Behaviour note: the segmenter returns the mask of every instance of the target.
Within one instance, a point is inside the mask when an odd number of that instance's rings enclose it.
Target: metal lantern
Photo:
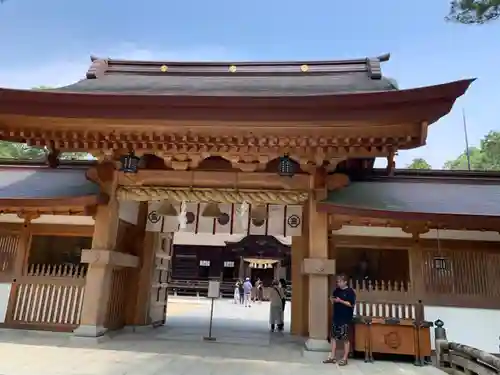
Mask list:
[[[294,176],[295,172],[295,163],[287,154],[279,158],[278,170],[278,174],[281,176],[291,177]]]
[[[120,171],[124,172],[125,173],[137,173],[140,160],[140,158],[135,155],[134,152],[130,152],[129,154],[125,155],[120,158],[121,166]]]

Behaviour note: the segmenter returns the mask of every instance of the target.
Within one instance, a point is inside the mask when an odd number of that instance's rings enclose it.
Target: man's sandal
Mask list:
[[[340,365],[338,366],[346,366],[348,363],[348,361],[343,359],[341,360],[340,360],[338,364]]]
[[[330,357],[326,359],[322,362],[325,364],[336,364],[337,362],[335,358]]]

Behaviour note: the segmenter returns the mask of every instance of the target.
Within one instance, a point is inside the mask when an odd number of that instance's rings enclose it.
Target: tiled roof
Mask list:
[[[0,199],[56,199],[72,198],[95,195],[99,194],[99,187],[92,182],[86,179],[85,173],[85,169],[60,169],[17,167],[6,168],[0,166]]]
[[[379,211],[385,211],[399,213],[462,215],[467,216],[485,216],[500,217],[500,181],[485,183],[478,181],[465,182],[431,181],[388,181],[373,181],[353,182],[348,187],[335,191],[329,192],[328,197],[321,204],[356,210]]]
[[[64,92],[107,93],[196,96],[300,96],[396,90],[398,85],[393,81],[382,76],[380,63],[389,60],[389,54],[377,57],[347,60],[288,62],[170,62],[134,61],[92,58],[92,64],[87,74],[87,78],[74,84],[54,90]]]
[[[217,77],[197,76],[164,76],[158,77],[135,75],[120,76],[111,75],[96,79],[86,79],[69,86],[60,88],[54,91],[66,92],[113,93],[168,95],[191,96],[294,96],[325,95],[343,93],[396,90],[395,86],[389,79],[383,78],[375,80],[370,78],[366,73],[352,73],[339,75],[293,76],[221,76]]]

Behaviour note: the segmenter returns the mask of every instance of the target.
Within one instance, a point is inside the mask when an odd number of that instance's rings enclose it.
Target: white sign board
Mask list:
[[[220,281],[209,281],[208,288],[208,298],[219,298],[220,296]]]

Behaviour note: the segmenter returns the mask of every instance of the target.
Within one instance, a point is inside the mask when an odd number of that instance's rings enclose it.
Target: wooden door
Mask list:
[[[149,313],[150,317],[150,321],[153,326],[164,325],[166,318],[166,313],[168,298],[168,294],[167,290],[171,265],[171,259],[173,243],[173,234],[169,233],[159,233],[155,242],[154,263],[152,279],[152,289]]]

